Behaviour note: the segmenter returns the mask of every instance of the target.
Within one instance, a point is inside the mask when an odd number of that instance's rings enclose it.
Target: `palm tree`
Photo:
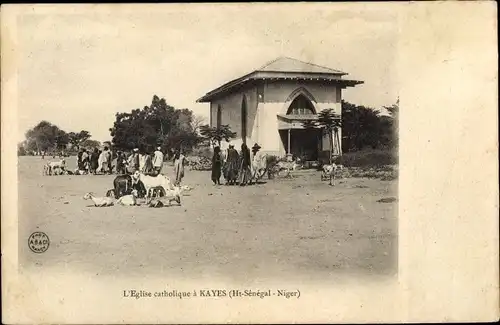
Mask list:
[[[230,125],[222,125],[218,127],[211,127],[208,125],[201,125],[200,128],[200,134],[206,139],[210,140],[211,144],[215,147],[216,145],[220,146],[222,140],[229,141],[236,136],[236,132],[231,131]]]
[[[332,164],[333,163],[333,159],[335,147],[340,148],[340,142],[338,132],[341,125],[340,115],[336,114],[334,109],[331,108],[322,110],[318,115],[318,119],[315,121],[307,120],[302,123],[303,127],[307,129],[316,128],[321,129],[329,135],[330,145],[330,152],[329,163]],[[338,155],[341,155],[340,149]]]

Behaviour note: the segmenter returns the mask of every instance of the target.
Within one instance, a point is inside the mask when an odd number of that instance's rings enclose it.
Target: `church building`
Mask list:
[[[278,156],[292,155],[307,161],[316,161],[330,155],[330,136],[321,130],[302,127],[304,121],[318,119],[318,113],[324,109],[334,109],[335,113],[341,116],[342,89],[364,83],[363,82],[344,78],[348,73],[286,57],[280,57],[250,73],[227,83],[209,92],[196,101],[210,103],[210,126],[229,125],[232,131],[237,133],[236,139],[230,140],[237,150],[244,141],[251,148],[256,142],[262,147],[261,151]],[[341,141],[334,141],[334,156],[342,153]],[[336,137],[341,139],[341,129]],[[223,143],[223,149],[228,145]]]

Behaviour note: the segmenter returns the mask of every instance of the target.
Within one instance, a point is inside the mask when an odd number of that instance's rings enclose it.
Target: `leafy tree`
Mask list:
[[[82,143],[91,138],[91,134],[87,131],[83,130],[77,133],[73,132],[68,133],[69,142],[74,148],[78,150],[81,145],[82,147]]]
[[[219,128],[215,127],[211,127],[207,124],[200,127],[200,134],[206,139],[210,141],[213,146],[218,145],[220,146],[222,140],[229,141],[236,136],[236,132],[231,131],[230,125],[221,125]]]
[[[347,151],[352,151],[361,150],[366,147],[383,149],[384,148],[394,148],[397,144],[397,119],[399,108],[399,99],[396,104],[385,108],[389,111],[390,115],[381,115],[379,111],[373,108],[356,105],[343,101],[342,102],[343,149]]]
[[[50,149],[57,150],[64,149],[69,142],[69,138],[66,132],[60,129],[58,126],[54,125],[47,121],[41,121],[34,127],[26,132],[25,136],[29,147],[34,147],[38,151],[46,151]]]
[[[165,99],[154,95],[150,106],[146,106],[142,109],[135,109],[128,113],[117,113],[115,122],[113,126],[110,130],[114,147],[123,150],[137,148],[147,151],[152,151],[156,146],[160,146],[165,150],[181,147],[185,149],[191,149],[200,140],[192,126],[193,115],[191,110],[185,109],[176,109],[166,103]]]
[[[339,115],[335,113],[334,109],[323,109],[318,115],[318,120],[307,120],[302,123],[303,127],[307,129],[316,128],[323,129],[321,130],[329,135],[330,145],[330,155],[329,159],[330,165],[333,161],[335,146],[338,148],[341,146],[338,140],[338,133],[339,129],[342,125]]]
[[[344,148],[349,151],[360,150],[366,147],[376,148],[382,145],[383,131],[380,114],[376,109],[354,105],[348,102],[342,101],[342,110],[343,132]]]
[[[100,142],[96,140],[86,139],[80,143],[80,147],[86,148],[89,149],[99,148],[101,147],[101,143]]]

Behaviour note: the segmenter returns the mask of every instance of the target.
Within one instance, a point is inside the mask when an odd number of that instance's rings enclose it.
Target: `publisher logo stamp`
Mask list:
[[[41,232],[35,232],[30,235],[30,236],[28,240],[28,244],[30,249],[35,253],[44,253],[49,248],[50,242],[49,238],[45,233]]]

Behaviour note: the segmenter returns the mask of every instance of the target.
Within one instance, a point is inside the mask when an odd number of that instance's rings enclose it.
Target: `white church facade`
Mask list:
[[[262,147],[261,151],[271,154],[282,156],[289,154],[307,160],[318,160],[322,157],[328,157],[331,148],[329,135],[319,130],[304,129],[302,122],[317,119],[317,114],[324,109],[334,109],[335,113],[341,116],[342,89],[363,83],[362,81],[345,79],[347,73],[286,57],[280,57],[257,70],[223,85],[209,92],[196,102],[210,102],[210,125],[213,127],[228,124],[237,135],[231,142],[238,150],[243,141],[251,148],[256,142]],[[334,142],[334,155],[341,154],[342,150],[340,142]],[[223,149],[228,145],[222,143]],[[341,129],[338,136],[341,138]]]

